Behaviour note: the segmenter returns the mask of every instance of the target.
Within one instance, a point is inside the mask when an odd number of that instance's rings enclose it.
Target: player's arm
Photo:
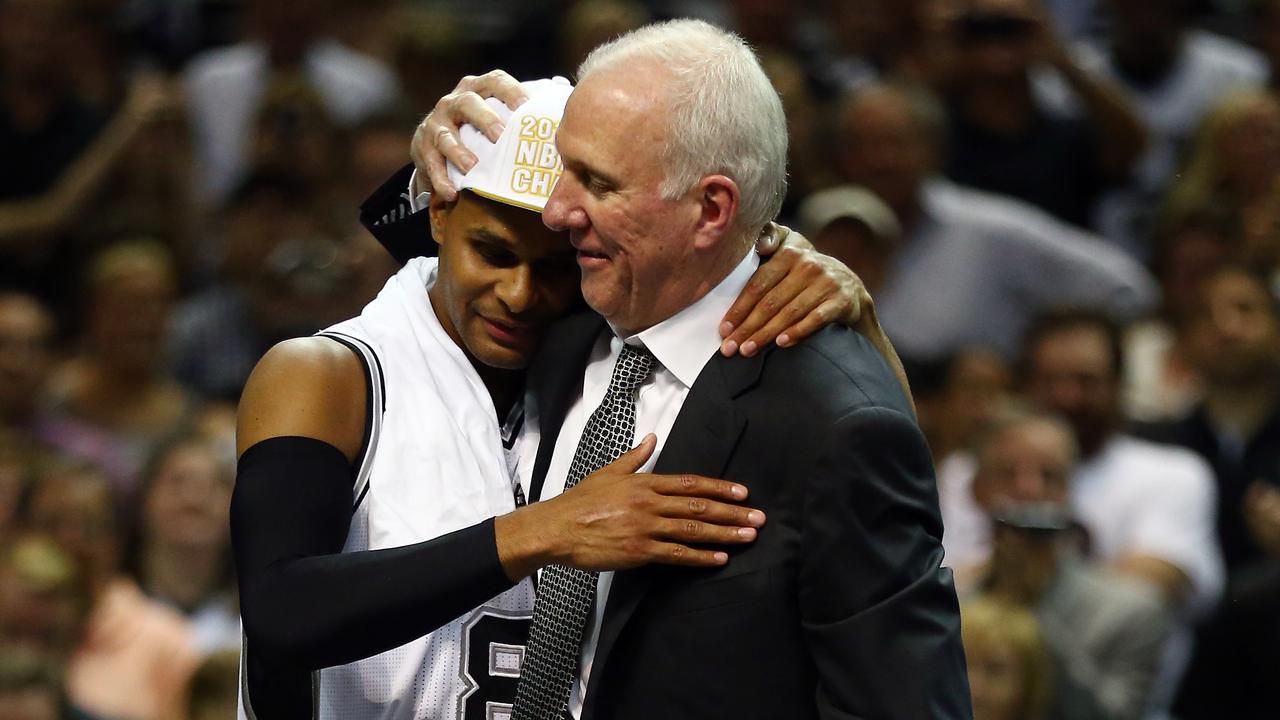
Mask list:
[[[632,475],[654,450],[653,438],[557,498],[416,545],[342,554],[352,512],[353,464],[362,444],[366,410],[365,378],[358,359],[346,347],[325,338],[302,338],[276,345],[258,364],[245,387],[238,414],[237,442],[240,458],[231,519],[244,625],[251,643],[275,657],[312,669],[354,661],[398,646],[427,633],[512,586],[513,582],[552,562],[590,569],[618,569],[653,562],[687,565],[717,565],[727,561],[725,554],[691,546],[695,543],[742,543],[752,541],[764,515],[735,503],[747,497],[742,485],[696,476]]]
[[[821,718],[971,718],[957,602],[949,571],[940,567],[942,527],[930,455],[920,431],[907,415],[881,406],[853,410],[835,423],[811,469],[806,472],[798,603],[803,631],[818,677],[817,705]]]
[[[420,637],[511,586],[496,553],[492,520],[419,544],[383,550],[342,554],[352,513],[354,476],[352,464],[362,444],[366,409],[365,377],[358,358],[344,346],[325,338],[301,338],[277,345],[259,362],[245,387],[238,414],[237,445],[240,456],[231,512],[232,536],[239,581],[243,622],[251,646],[279,660],[314,670],[370,656]]]

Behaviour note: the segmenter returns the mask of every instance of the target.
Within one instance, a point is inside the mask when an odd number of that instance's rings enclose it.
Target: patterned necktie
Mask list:
[[[555,565],[543,569],[539,582],[529,639],[521,669],[512,720],[564,720],[572,683],[576,677],[586,623],[595,606],[598,573]],[[635,392],[653,370],[654,358],[645,348],[624,345],[615,365],[605,398],[589,418],[576,450],[565,484],[567,490],[629,449],[634,440],[636,415]]]

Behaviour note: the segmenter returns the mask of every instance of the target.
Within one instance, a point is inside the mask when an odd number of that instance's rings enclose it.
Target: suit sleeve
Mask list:
[[[957,601],[949,569],[940,568],[942,527],[931,459],[925,441],[915,423],[903,414],[880,406],[854,410],[837,421],[806,482],[799,595],[800,614],[807,643],[818,674],[817,704],[820,718],[835,720],[902,718],[971,718],[971,712]]]
[[[361,205],[359,217],[361,223],[394,258],[402,266],[415,257],[437,255],[437,244],[432,240],[429,216],[425,210],[414,213],[408,188],[415,167],[410,163],[399,170],[380,187]]]

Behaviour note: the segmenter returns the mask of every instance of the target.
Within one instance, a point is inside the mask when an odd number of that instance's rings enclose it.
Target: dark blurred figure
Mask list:
[[[1185,330],[1190,319],[1197,310],[1201,282],[1225,261],[1237,254],[1241,232],[1238,214],[1228,207],[1208,205],[1197,207],[1170,207],[1159,224],[1155,268],[1161,289],[1162,304],[1158,314],[1130,325],[1125,329],[1124,350],[1126,361],[1124,388],[1125,414],[1131,421],[1149,423],[1169,420],[1184,416],[1199,399],[1201,391],[1199,375],[1188,358]]]
[[[591,50],[604,43],[643,25],[652,20],[648,10],[642,3],[633,0],[577,0],[566,10],[560,29],[559,39],[560,73],[573,78],[578,67]]]
[[[85,324],[78,353],[60,367],[50,381],[47,396],[47,416],[41,427],[41,439],[66,454],[91,460],[111,476],[120,502],[126,506],[131,502],[139,470],[156,444],[190,419],[196,408],[195,399],[165,371],[164,342],[177,291],[176,269],[171,254],[161,244],[143,240],[114,245],[94,258],[85,277],[83,303]]]
[[[193,60],[185,71],[188,106],[195,134],[203,197],[213,206],[219,205],[245,176],[254,139],[254,122],[268,86],[282,77],[308,83],[320,94],[335,124],[349,126],[366,116],[390,105],[398,94],[396,79],[389,68],[326,37],[325,29],[334,0],[251,0],[248,14],[250,39],[236,45],[205,52]]]
[[[1125,178],[1147,143],[1144,124],[1118,88],[1105,79],[1094,77],[1077,66],[1037,0],[963,0],[963,10],[952,25],[956,40],[956,69],[949,95],[949,126],[946,174],[957,182],[1024,200],[1080,227],[1091,226],[1093,204],[1108,183]],[[1068,84],[1087,109],[1081,117],[1065,117],[1042,104],[1033,91],[1033,75],[1044,65],[1053,68]]]
[[[1191,357],[1204,378],[1205,399],[1186,419],[1154,429],[1153,436],[1182,444],[1202,454],[1215,466],[1221,500],[1218,529],[1230,572],[1227,593],[1218,615],[1204,627],[1177,706],[1178,716],[1190,720],[1227,717],[1254,720],[1276,717],[1280,710],[1274,691],[1274,669],[1280,666],[1280,620],[1274,610],[1280,606],[1280,312],[1262,277],[1240,266],[1224,266],[1203,282],[1200,309],[1191,321],[1187,332]]]
[[[159,449],[144,470],[137,505],[137,516],[126,561],[135,580],[144,594],[180,611],[188,620],[197,650],[202,654],[239,647],[241,638],[233,585],[228,516],[234,474],[232,463],[234,455],[223,454],[216,445],[194,434],[182,434]]]
[[[1125,186],[1107,194],[1099,206],[1096,225],[1104,235],[1144,260],[1150,257],[1149,239],[1154,219],[1152,213],[1177,173],[1181,153],[1204,113],[1235,89],[1261,86],[1266,80],[1266,61],[1260,54],[1240,43],[1193,28],[1189,0],[1154,2],[1147,0],[1105,0],[1108,35],[1105,40],[1078,47],[1077,61],[1087,70],[1109,78],[1122,86],[1146,123],[1150,136],[1149,148],[1136,167],[1132,180]]]
[[[980,582],[985,593],[1035,610],[1058,672],[1052,717],[1138,720],[1144,716],[1167,641],[1174,626],[1174,616],[1156,589],[1138,580],[1117,576],[1083,560],[1071,529],[1070,486],[1077,455],[1070,427],[1056,417],[1042,412],[1007,406],[996,413],[976,443],[977,470],[971,491],[990,524],[991,552]]]
[[[406,106],[421,114],[435,105],[438,99],[452,91],[459,77],[477,72],[471,59],[474,52],[455,17],[437,4],[400,3],[396,6],[390,63],[397,75],[404,92]]]
[[[55,662],[30,649],[14,647],[0,651],[0,720],[59,720],[61,716],[60,707],[60,681]]]
[[[232,196],[223,219],[225,224],[222,265],[223,282],[185,300],[176,311],[168,340],[168,354],[176,377],[205,397],[235,401],[256,360],[276,342],[291,337],[311,334],[342,318],[356,299],[348,296],[352,270],[342,239],[314,208],[315,196],[293,176],[264,172],[252,174]]]
[[[937,176],[944,121],[941,108],[919,93],[878,84],[849,95],[839,111],[839,135],[834,160],[844,180],[865,185],[889,204],[903,228],[903,241],[890,260],[885,286],[875,298],[881,321],[902,357],[918,361],[935,359],[964,346],[990,347],[1012,360],[1027,322],[1039,310],[1064,302],[1101,304],[1123,318],[1135,317],[1155,304],[1155,287],[1147,271],[1122,252],[1104,242],[1017,201],[957,186]]]
[[[0,291],[0,427],[19,434],[29,442],[37,435],[36,425],[39,405],[54,358],[53,347],[56,327],[53,313],[36,297],[21,292]]]
[[[191,680],[188,691],[186,720],[225,720],[236,717],[239,686],[239,653],[235,651],[225,651],[208,656],[198,667]]]
[[[947,30],[952,8],[948,0],[825,0],[820,4],[825,29],[831,36],[828,51],[812,64],[814,74],[828,92],[838,95],[882,79],[937,90],[942,88],[950,72],[952,46]]]
[[[92,607],[66,672],[67,697],[76,708],[92,716],[137,720],[159,720],[178,710],[181,690],[198,660],[190,630],[176,612],[144,597],[135,584],[120,573],[122,541],[109,482],[99,471],[85,464],[54,464],[38,477],[31,499],[29,524],[34,530],[48,534],[78,562]]]
[[[75,5],[71,0],[3,0],[0,4],[0,157],[4,157],[4,172],[0,174],[0,199],[36,195],[49,189],[63,171],[89,143],[108,119],[102,109],[85,104],[74,92],[65,59],[70,49],[63,28],[73,21]]]
[[[800,203],[814,191],[833,184],[836,179],[829,162],[824,156],[819,125],[822,108],[815,97],[801,62],[793,55],[785,52],[765,50],[759,53],[761,65],[781,97],[788,130],[787,194],[780,212],[781,221],[788,224],[795,218]]]

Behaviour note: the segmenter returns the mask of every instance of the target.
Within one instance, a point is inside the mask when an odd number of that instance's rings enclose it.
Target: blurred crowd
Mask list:
[[[240,636],[226,516],[234,477],[234,403],[253,364],[269,346],[357,313],[395,268],[356,221],[359,202],[403,163],[416,120],[462,76],[500,67],[523,79],[571,73],[597,43],[654,19],[700,15],[751,41],[782,97],[790,128],[789,192],[782,219],[858,272],[876,299],[876,311],[906,363],[937,470],[947,555],[961,595],[965,646],[977,720],[1280,717],[1280,392],[1280,0],[17,0],[0,0],[0,720],[159,720],[233,717]]]

